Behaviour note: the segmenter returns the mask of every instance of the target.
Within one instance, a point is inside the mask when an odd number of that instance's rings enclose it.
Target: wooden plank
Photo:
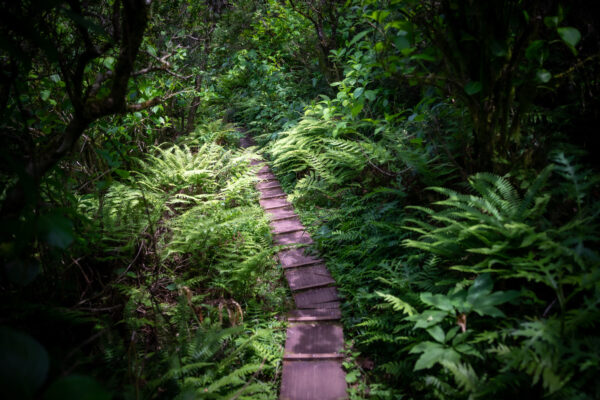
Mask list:
[[[335,280],[331,276],[324,264],[317,264],[315,265],[285,270],[285,275],[291,290],[295,291],[327,286],[330,285],[335,284]]]
[[[317,288],[295,293],[293,295],[297,308],[331,308],[329,303],[337,303],[339,299],[336,287],[326,287],[324,288]]]
[[[283,359],[286,360],[322,360],[343,359],[344,355],[340,353],[298,353],[296,354],[284,354]]]
[[[302,309],[328,309],[339,310],[340,306],[340,302],[338,301],[330,301],[332,302],[328,302],[316,303],[308,304]]]
[[[287,320],[290,322],[300,322],[323,321],[328,321],[337,320],[341,319],[341,311],[338,309],[332,308],[334,309],[299,309],[290,311],[287,316]]]
[[[302,323],[292,324],[287,330],[284,355],[305,354],[338,354],[343,348],[344,343],[342,326],[338,323],[312,322],[314,323]]]
[[[256,176],[262,181],[278,181],[276,176],[272,173],[268,172],[269,173],[265,173],[257,174]]]
[[[299,248],[292,249],[283,250],[278,253],[278,257],[283,268],[294,268],[319,263],[323,263],[323,260],[313,256],[306,253],[305,249]]]
[[[289,210],[283,209],[278,212],[274,212],[269,215],[270,220],[273,221],[286,220],[284,219],[296,218],[298,217],[296,213],[292,210]]]
[[[346,391],[345,373],[342,368],[341,361],[325,360],[319,361],[283,361],[283,369],[280,396],[280,400],[344,400],[348,398]]]
[[[270,224],[272,228],[272,232],[275,234],[281,234],[279,233],[289,232],[297,230],[304,230],[304,227],[298,218],[290,218],[276,221],[272,221]]]
[[[279,234],[274,234],[274,243],[278,245],[308,244],[313,243],[313,240],[307,232],[303,230],[296,231]]]
[[[264,208],[262,209],[268,210],[274,208],[282,207],[286,206],[291,207],[291,204],[284,198],[277,198],[275,199],[259,200],[260,205]]]
[[[270,173],[271,171],[268,165],[264,165],[264,166],[260,168],[257,172],[257,174]]]
[[[256,184],[257,189],[260,190],[270,188],[281,188],[280,183],[276,180],[272,181],[270,181],[260,182]]]
[[[240,146],[243,148],[247,148],[256,145],[255,141],[251,137],[247,136],[240,138]]]
[[[280,198],[287,198],[287,194],[283,193],[276,193],[278,194],[264,195],[261,194],[260,199],[262,200],[266,200]]]
[[[282,189],[280,186],[275,187],[260,189],[259,190],[263,199],[270,196],[274,196],[278,195],[282,196],[286,196],[286,194]]]

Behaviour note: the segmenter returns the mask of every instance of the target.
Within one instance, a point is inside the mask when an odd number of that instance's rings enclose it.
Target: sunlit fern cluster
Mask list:
[[[296,178],[294,196],[299,197],[315,194],[326,196],[333,190],[350,185],[367,165],[367,160],[364,154],[364,148],[359,142],[342,138],[335,138],[330,135],[335,125],[332,121],[310,118],[304,118],[295,126],[281,133],[276,141],[270,147],[274,167],[283,174],[293,174]]]
[[[257,156],[251,152],[226,148],[216,143],[222,135],[204,140],[189,140],[187,145],[155,147],[153,154],[137,162],[137,168],[127,177],[113,183],[102,197],[84,196],[79,199],[79,206],[101,238],[99,259],[124,266],[116,270],[119,276],[113,287],[126,298],[122,321],[133,332],[152,332],[162,351],[148,355],[146,347],[136,339],[131,345],[129,360],[152,359],[144,372],[154,383],[152,387],[185,397],[191,392],[195,398],[274,398],[276,388],[273,376],[280,362],[281,335],[274,337],[280,327],[272,326],[254,335],[249,333],[268,313],[281,308],[286,294],[278,285],[279,273],[275,270],[268,222],[258,204],[258,194],[254,187],[256,179],[249,160]],[[251,326],[244,317],[249,309],[253,316]],[[233,330],[221,330],[228,325],[238,326]],[[108,350],[120,343],[116,338]]]
[[[544,170],[529,183],[522,195],[507,179],[487,173],[476,174],[470,178],[471,193],[467,194],[444,188],[431,188],[444,197],[435,203],[435,208],[413,207],[427,217],[414,217],[406,220],[408,229],[419,234],[418,238],[404,240],[407,247],[435,255],[438,269],[446,270],[456,283],[456,291],[437,295],[437,304],[452,304],[452,293],[470,285],[473,276],[489,272],[505,286],[520,291],[520,307],[503,306],[506,312],[500,324],[491,318],[469,317],[466,343],[479,350],[478,354],[463,354],[460,361],[443,360],[442,352],[436,356],[443,374],[434,374],[425,380],[441,398],[461,398],[467,394],[475,398],[513,395],[515,388],[529,387],[530,394],[542,393],[549,398],[596,398],[600,392],[600,386],[592,382],[600,367],[600,339],[596,333],[600,301],[600,258],[594,247],[597,242],[598,205],[589,197],[589,190],[595,183],[584,168],[572,165],[572,159],[560,154],[554,157],[555,163]],[[547,218],[547,205],[553,201],[552,196],[558,196],[561,203],[574,205],[570,214],[561,221],[552,221]],[[395,297],[385,296],[385,302],[412,321],[409,313]],[[416,347],[432,338],[417,328],[409,340]],[[423,302],[408,302],[419,309]],[[456,318],[445,327],[456,325]],[[553,184],[552,190],[547,184],[550,179]]]

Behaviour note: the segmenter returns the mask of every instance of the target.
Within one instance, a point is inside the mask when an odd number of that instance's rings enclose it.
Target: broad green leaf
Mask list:
[[[441,344],[427,341],[428,342],[422,342],[418,344],[410,350],[410,353],[423,353],[417,361],[414,367],[414,371],[431,368],[437,363],[444,361],[459,362],[460,360],[460,355],[454,350]]]
[[[114,172],[122,178],[125,179],[129,177],[130,175],[129,171],[120,169],[115,169]]]
[[[355,89],[353,93],[353,97],[356,99],[360,97],[363,93],[365,90],[365,88],[364,87],[360,87],[356,89]]]
[[[362,103],[357,103],[352,107],[351,112],[352,116],[355,117],[361,112],[364,106]]]
[[[576,28],[570,27],[562,27],[557,29],[557,31],[562,40],[569,46],[575,55],[577,52],[575,48],[581,38],[581,33]]]
[[[454,310],[454,306],[451,300],[448,296],[441,294],[433,294],[428,292],[424,292],[420,294],[420,298],[424,303],[435,307],[441,310],[450,312]]]
[[[406,318],[406,320],[416,322],[415,328],[427,328],[437,324],[444,320],[444,318],[448,317],[448,312],[441,311],[435,310],[427,310],[420,314],[411,316]]]
[[[348,47],[349,47],[361,40],[364,37],[370,32],[369,30],[365,30],[355,35],[353,39],[348,43]]]
[[[440,343],[444,343],[445,339],[445,334],[443,330],[440,325],[435,325],[425,330],[431,335],[433,339]]]
[[[477,81],[470,81],[465,87],[465,91],[468,95],[472,95],[477,93],[481,91],[482,87],[481,82]]]
[[[108,69],[112,69],[114,65],[115,61],[116,60],[112,57],[106,57],[103,61],[103,65]]]
[[[364,93],[365,98],[371,101],[375,100],[377,91],[373,90],[366,90]]]
[[[553,28],[557,27],[560,22],[560,20],[558,16],[547,16],[545,17],[544,18],[544,24],[549,28]]]
[[[539,82],[546,83],[550,81],[552,77],[551,73],[548,70],[544,69],[540,69],[536,71],[536,78]]]
[[[530,43],[527,49],[525,54],[527,59],[532,60],[537,60],[541,64],[544,60],[543,54],[544,56],[545,40],[537,40]]]
[[[355,370],[348,372],[346,375],[346,382],[351,384],[356,382],[357,381],[360,374],[357,370]]]
[[[411,48],[411,44],[407,37],[405,36],[397,36],[394,41],[395,44],[397,49],[401,51],[404,50]]]
[[[40,96],[43,101],[46,101],[50,96],[50,90],[44,90],[40,92]]]
[[[384,21],[391,13],[390,11],[384,10],[377,10],[372,12],[369,16],[372,19],[380,23]]]
[[[473,305],[474,305],[483,297],[487,296],[492,291],[493,287],[493,282],[489,273],[485,273],[487,274],[482,274],[477,277],[471,286],[468,290],[467,301]]]
[[[155,57],[157,56],[157,53],[155,47],[151,46],[153,45],[148,45],[147,48],[148,53]]]

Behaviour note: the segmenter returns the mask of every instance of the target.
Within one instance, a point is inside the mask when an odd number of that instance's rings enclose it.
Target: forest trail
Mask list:
[[[260,205],[269,215],[275,244],[287,247],[277,254],[296,303],[296,309],[287,314],[288,324],[283,362],[282,382],[280,390],[280,400],[334,400],[347,399],[345,373],[342,368],[343,329],[340,320],[340,302],[334,280],[327,269],[324,260],[310,254],[306,250],[306,245],[312,244],[312,239],[300,221],[292,206],[287,200],[279,182],[266,163],[260,160],[253,160],[253,164],[263,166],[256,172],[260,180],[256,187],[260,192]],[[247,147],[254,145],[253,139],[246,137],[241,140],[241,147]]]

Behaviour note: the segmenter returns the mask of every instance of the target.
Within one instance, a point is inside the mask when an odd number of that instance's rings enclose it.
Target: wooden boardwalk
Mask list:
[[[329,273],[323,260],[306,252],[306,245],[312,244],[312,240],[288,201],[276,177],[264,163],[256,159],[253,164],[261,166],[257,173],[260,180],[256,187],[261,192],[260,203],[270,218],[275,243],[286,247],[277,254],[295,301],[296,309],[288,314],[288,326],[284,356],[280,400],[334,400],[347,399],[345,373],[342,368],[343,329],[340,321],[340,302],[334,280]],[[250,138],[243,138],[242,146],[247,147],[254,144]]]

